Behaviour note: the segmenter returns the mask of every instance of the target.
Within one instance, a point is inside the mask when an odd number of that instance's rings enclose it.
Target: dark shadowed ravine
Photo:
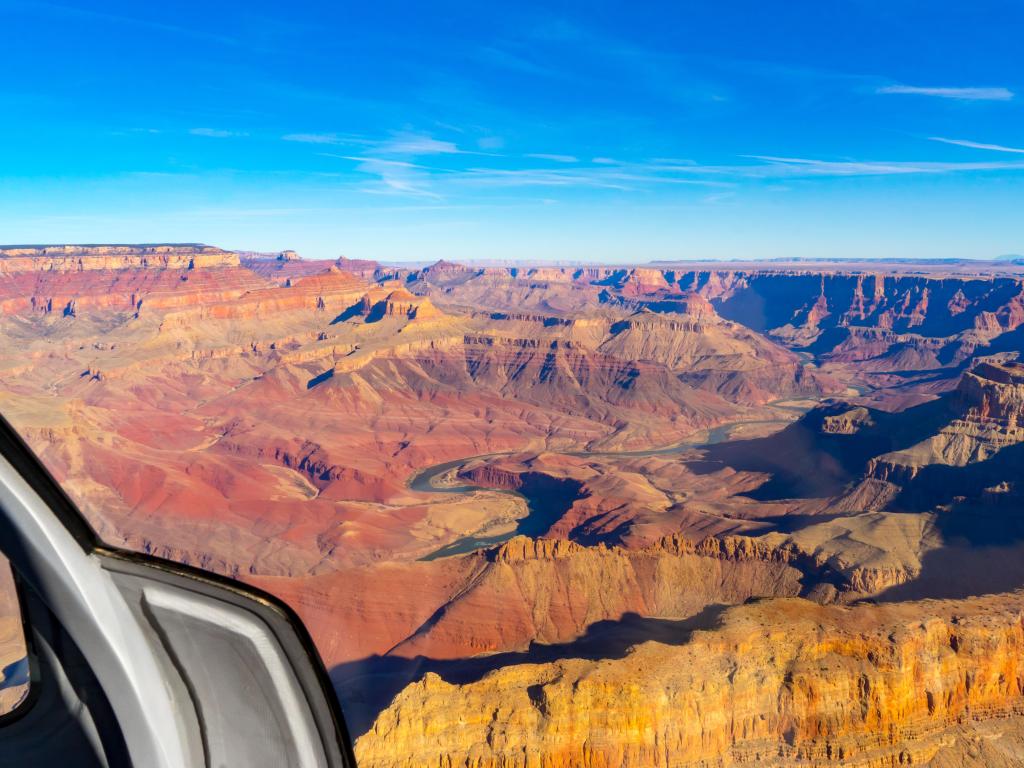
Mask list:
[[[467,553],[494,546],[519,535],[541,537],[565,512],[575,499],[575,494],[571,489],[555,485],[535,484],[525,486],[520,490],[498,490],[475,484],[437,485],[437,481],[454,470],[471,462],[510,455],[515,452],[498,452],[471,456],[430,466],[414,474],[407,483],[410,490],[425,493],[470,493],[480,491],[498,492],[518,496],[524,500],[528,511],[512,530],[490,536],[471,535],[460,538],[420,558],[425,561]],[[702,439],[686,441],[669,446],[635,451],[566,451],[561,453],[575,457],[610,457],[633,458],[669,455],[716,445],[729,440],[732,431],[739,426],[789,424],[792,420],[780,418],[765,420],[738,420],[724,423],[702,433]],[[770,404],[774,407],[803,414],[809,409],[805,407]]]

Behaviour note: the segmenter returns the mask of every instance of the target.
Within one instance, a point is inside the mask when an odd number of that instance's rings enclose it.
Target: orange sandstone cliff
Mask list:
[[[713,627],[628,647],[621,658],[572,658],[537,664],[527,658],[473,680],[451,684],[432,672],[400,693],[356,745],[360,765],[369,768],[445,765],[454,768],[592,768],[596,766],[845,766],[877,768],[911,765],[1019,765],[1021,716],[1024,712],[1024,598],[1017,594],[972,601],[843,608],[818,606],[801,600],[771,600],[727,610]]]

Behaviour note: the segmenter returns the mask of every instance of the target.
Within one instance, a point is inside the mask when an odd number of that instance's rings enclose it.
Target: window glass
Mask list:
[[[11,571],[7,560],[0,554],[0,716],[13,712],[27,697],[29,686],[29,673],[27,652],[20,608]]]

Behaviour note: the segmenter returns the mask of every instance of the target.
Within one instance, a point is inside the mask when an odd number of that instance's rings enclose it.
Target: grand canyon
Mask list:
[[[238,253],[207,245],[205,244],[0,247],[0,412],[22,434],[106,542],[197,566],[253,584],[285,600],[305,621],[330,672],[361,768],[604,768],[660,766],[1023,766],[1024,758],[1024,376],[1024,264],[1013,262],[780,261],[588,265],[386,264],[363,260],[309,261],[293,253]],[[24,691],[17,610],[6,583],[0,591],[0,709],[14,707]]]

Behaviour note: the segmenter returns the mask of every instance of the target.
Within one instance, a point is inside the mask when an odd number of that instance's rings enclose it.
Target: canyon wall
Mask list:
[[[206,245],[11,247],[0,253],[0,409],[20,429],[107,541],[253,581],[288,600],[308,624],[328,665],[366,765],[465,766],[776,765],[1011,765],[1020,707],[1020,596],[983,597],[1024,585],[1019,559],[1022,384],[1019,276],[856,267],[470,267],[444,262],[414,271],[358,261],[307,262],[290,253],[238,256]],[[841,606],[869,596],[892,604]]]
[[[208,301],[233,299],[248,291],[263,287],[267,284],[241,265],[237,255],[214,247],[198,245],[154,245],[150,246],[52,246],[0,248],[0,316],[33,313],[70,317],[80,313],[136,312],[144,300],[162,307],[185,306]]]
[[[986,362],[963,374],[955,391],[949,395],[951,418],[936,433],[913,445],[881,455],[871,461],[868,472],[872,477],[885,481],[911,481],[923,467],[933,465],[960,467],[985,461],[1005,448],[1024,443],[1024,366],[1016,363],[995,364]]]
[[[162,244],[156,245],[8,246],[0,247],[0,276],[25,272],[76,272],[98,270],[161,268],[166,269],[180,269],[240,266],[238,254],[214,247],[198,244]]]
[[[662,766],[793,765],[877,768],[924,764],[940,755],[952,764],[986,766],[980,721],[1024,715],[1024,602],[1015,594],[964,603],[905,604],[897,606],[823,607],[799,600],[772,600],[726,610],[713,629],[681,634],[674,642],[652,641],[632,646],[622,658],[589,659],[571,658],[540,664],[523,663],[499,669],[475,681],[453,684],[432,673],[403,690],[357,743],[357,757],[364,768],[444,765],[453,768],[585,768],[626,765]],[[1010,720],[1007,729],[1018,729],[1020,720]]]
[[[695,268],[556,267],[455,269],[453,265],[411,272],[408,283],[443,304],[562,313],[571,313],[608,305],[665,312],[693,313],[703,306],[713,306],[718,315],[810,355],[830,369],[856,367],[860,372],[878,377],[892,373],[951,369],[950,375],[972,355],[985,350],[1018,352],[1024,346],[1014,333],[1024,321],[1024,277],[1017,273],[924,266],[851,265],[845,268],[834,263],[811,266],[752,265],[739,268],[705,265]]]

